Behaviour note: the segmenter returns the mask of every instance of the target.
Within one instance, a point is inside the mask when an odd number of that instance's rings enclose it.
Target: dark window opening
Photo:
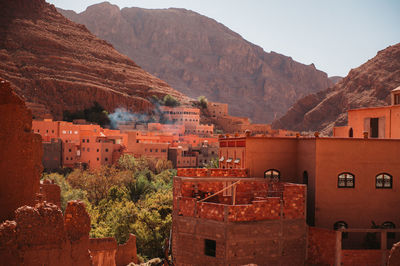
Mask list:
[[[353,130],[351,127],[349,130],[349,137],[352,138],[353,138]]]
[[[205,245],[204,254],[208,256],[216,257],[216,241],[214,240],[205,239]]]
[[[396,228],[395,224],[394,223],[389,221],[385,221],[384,224],[383,222],[381,228],[386,229],[392,229]],[[387,238],[390,239],[395,239],[395,232],[388,232],[387,234]]]
[[[376,188],[384,188],[391,189],[392,187],[392,176],[386,173],[381,173],[376,176]]]
[[[278,170],[274,169],[270,169],[264,172],[264,178],[268,178],[273,180],[275,181],[279,181],[280,179],[280,172]]]
[[[354,188],[355,184],[355,178],[353,174],[349,173],[342,173],[338,175],[338,188]]]
[[[371,136],[369,137],[374,138],[378,138],[379,126],[379,118],[371,118],[370,121],[370,132]]]

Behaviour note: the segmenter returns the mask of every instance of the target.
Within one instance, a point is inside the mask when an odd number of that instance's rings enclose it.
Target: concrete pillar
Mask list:
[[[342,231],[336,231],[336,239],[335,256],[335,266],[341,266],[341,259],[342,251],[341,253],[342,247]]]
[[[381,243],[382,259],[382,264],[380,265],[386,265],[387,249],[387,231],[381,231],[380,236],[381,234]]]

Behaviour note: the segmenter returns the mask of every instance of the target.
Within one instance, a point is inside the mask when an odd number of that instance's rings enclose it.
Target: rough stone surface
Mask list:
[[[213,101],[229,103],[232,115],[249,117],[254,122],[271,122],[275,115],[280,116],[298,99],[306,95],[329,87],[332,83],[324,72],[317,70],[314,65],[304,65],[295,61],[291,58],[274,52],[268,53],[261,48],[246,41],[241,36],[214,20],[185,9],[165,9],[161,10],[133,8],[125,8],[121,10],[116,6],[109,3],[101,3],[87,8],[84,12],[77,14],[72,11],[59,11],[75,22],[84,24],[91,32],[113,44],[117,50],[133,59],[147,71],[165,80],[175,88],[189,96],[194,97],[205,95],[209,100]]]
[[[0,170],[0,222],[14,219],[14,210],[23,205],[33,205],[35,201],[36,195],[39,191],[39,180],[42,169],[42,165],[41,161],[42,153],[41,139],[40,135],[31,133],[32,119],[31,113],[26,107],[22,99],[13,92],[9,83],[0,79]]]
[[[126,56],[120,54],[107,42],[99,39],[90,33],[85,26],[71,22],[56,11],[55,7],[42,0],[17,0],[13,1],[0,1],[0,9],[2,13],[0,17],[0,77],[8,80],[15,85],[17,94],[24,96],[33,108],[37,117],[44,114],[43,108],[47,108],[53,115],[55,119],[60,119],[63,110],[81,110],[92,105],[95,100],[109,111],[113,111],[117,107],[127,107],[136,111],[145,111],[152,108],[152,104],[147,99],[152,95],[161,96],[167,94],[173,95],[180,99],[187,99],[182,94],[176,91],[163,81],[151,75],[142,69]]]
[[[66,230],[69,240],[74,241],[80,240],[82,238],[87,238],[90,231],[90,217],[86,211],[85,206],[82,202],[74,200],[75,201],[69,201],[66,208],[64,216],[65,216],[64,221]]]
[[[44,201],[33,206],[22,206],[15,211],[15,221],[6,221],[0,225],[0,261],[0,265],[59,265],[62,261],[62,265],[75,266],[87,266],[92,265],[89,250],[88,235],[82,237],[77,241],[70,241],[67,234],[63,216],[61,210],[55,205]],[[70,223],[76,224],[83,221],[81,212],[70,212],[77,216],[70,217]],[[82,203],[77,203],[78,205],[82,205]]]
[[[341,126],[346,124],[347,120],[347,110],[365,107],[371,107],[387,105],[390,103],[390,91],[394,89],[400,85],[400,43],[389,47],[377,53],[377,55],[359,67],[350,71],[348,75],[332,87],[317,93],[308,95],[296,102],[283,117],[273,123],[273,127],[278,128],[284,128],[294,130],[303,130],[322,131],[323,133],[330,134],[333,126]]]

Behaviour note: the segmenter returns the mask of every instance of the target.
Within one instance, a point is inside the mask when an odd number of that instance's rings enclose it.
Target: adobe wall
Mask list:
[[[335,262],[336,231],[320,228],[312,227],[308,227],[307,255],[307,265],[329,265],[333,266]]]
[[[68,204],[66,211],[65,217],[63,217],[61,210],[54,204],[44,202],[37,204],[33,207],[25,206],[18,208],[15,212],[15,221],[6,221],[0,225],[0,256],[1,258],[0,265],[60,265],[60,261],[65,265],[77,266],[92,265],[88,249],[88,233],[90,229],[90,221],[84,207],[83,203],[79,202],[72,202]]]
[[[245,167],[250,169],[249,176],[259,177],[263,177],[266,170],[271,169],[276,169],[280,171],[281,175],[281,181],[288,182],[298,182],[297,167],[297,138],[268,138],[266,142],[266,138],[253,138],[251,137],[246,139],[246,163]]]
[[[54,204],[58,206],[59,207],[61,207],[61,203],[60,199],[61,191],[60,186],[54,183],[54,181],[49,180],[45,179],[40,182],[40,193],[42,194],[43,200]]]
[[[0,153],[0,222],[14,219],[14,210],[23,205],[33,205],[37,192],[39,192],[39,180],[42,169],[42,141],[40,135],[31,133],[32,121],[32,117],[31,113],[26,107],[22,99],[13,92],[8,82],[0,79]]]
[[[137,263],[138,263],[137,253],[136,240],[136,236],[132,234],[130,234],[130,236],[127,242],[118,246],[116,255],[115,259],[116,263],[117,266],[123,266],[127,265],[132,262]]]
[[[61,168],[62,164],[62,141],[59,139],[52,139],[51,142],[43,142],[43,157],[42,161],[45,171],[50,171],[55,170]]]
[[[318,138],[316,145],[316,153],[317,157],[315,178],[316,176],[316,185],[315,190],[317,203],[315,217],[315,226],[331,229],[336,221],[345,221],[349,227],[356,228],[370,228],[372,220],[377,224],[381,224],[386,221],[390,221],[400,226],[400,216],[394,210],[400,206],[400,196],[399,198],[400,184],[396,177],[400,176],[400,167],[399,163],[400,153],[400,140],[362,139],[354,139]],[[375,176],[383,172],[390,173],[393,177],[393,188],[389,189],[377,189],[375,186]],[[349,172],[355,175],[355,188],[338,188],[338,175],[343,172]]]
[[[241,265],[253,263],[259,265],[304,265],[305,261],[306,248],[306,226],[304,220],[279,220],[244,222],[226,223],[217,221],[180,216],[174,216],[173,223],[173,237],[172,250],[174,257],[175,265]],[[204,254],[205,244],[205,239],[216,240],[216,256],[212,257]]]
[[[382,251],[380,250],[373,250],[369,249],[371,250],[342,250],[342,252],[341,265],[346,266],[362,265],[375,266],[379,266],[383,265],[382,262]]]
[[[89,244],[90,256],[91,254],[93,265],[100,266],[114,266],[116,265],[115,260],[117,249],[117,243],[115,239],[110,237],[108,238],[101,238],[95,239],[91,238]]]
[[[370,136],[370,125],[365,125],[365,118],[380,118],[384,118],[385,122],[385,127],[384,131],[380,132],[379,131],[379,135],[386,138],[389,138],[390,133],[390,126],[389,126],[391,118],[390,113],[390,107],[386,107],[382,108],[371,108],[352,110],[348,111],[348,127],[353,129],[353,138],[363,138],[363,132],[366,131],[369,133],[368,135]],[[379,120],[380,126],[382,126],[381,119]]]

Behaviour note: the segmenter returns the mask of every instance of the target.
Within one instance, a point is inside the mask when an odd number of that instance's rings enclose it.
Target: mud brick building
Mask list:
[[[260,265],[304,265],[306,258],[306,241],[307,237],[306,214],[306,185],[276,182],[270,179],[248,177],[246,169],[178,169],[178,173],[174,180],[174,193],[172,253],[176,265],[242,265],[252,263]]]

